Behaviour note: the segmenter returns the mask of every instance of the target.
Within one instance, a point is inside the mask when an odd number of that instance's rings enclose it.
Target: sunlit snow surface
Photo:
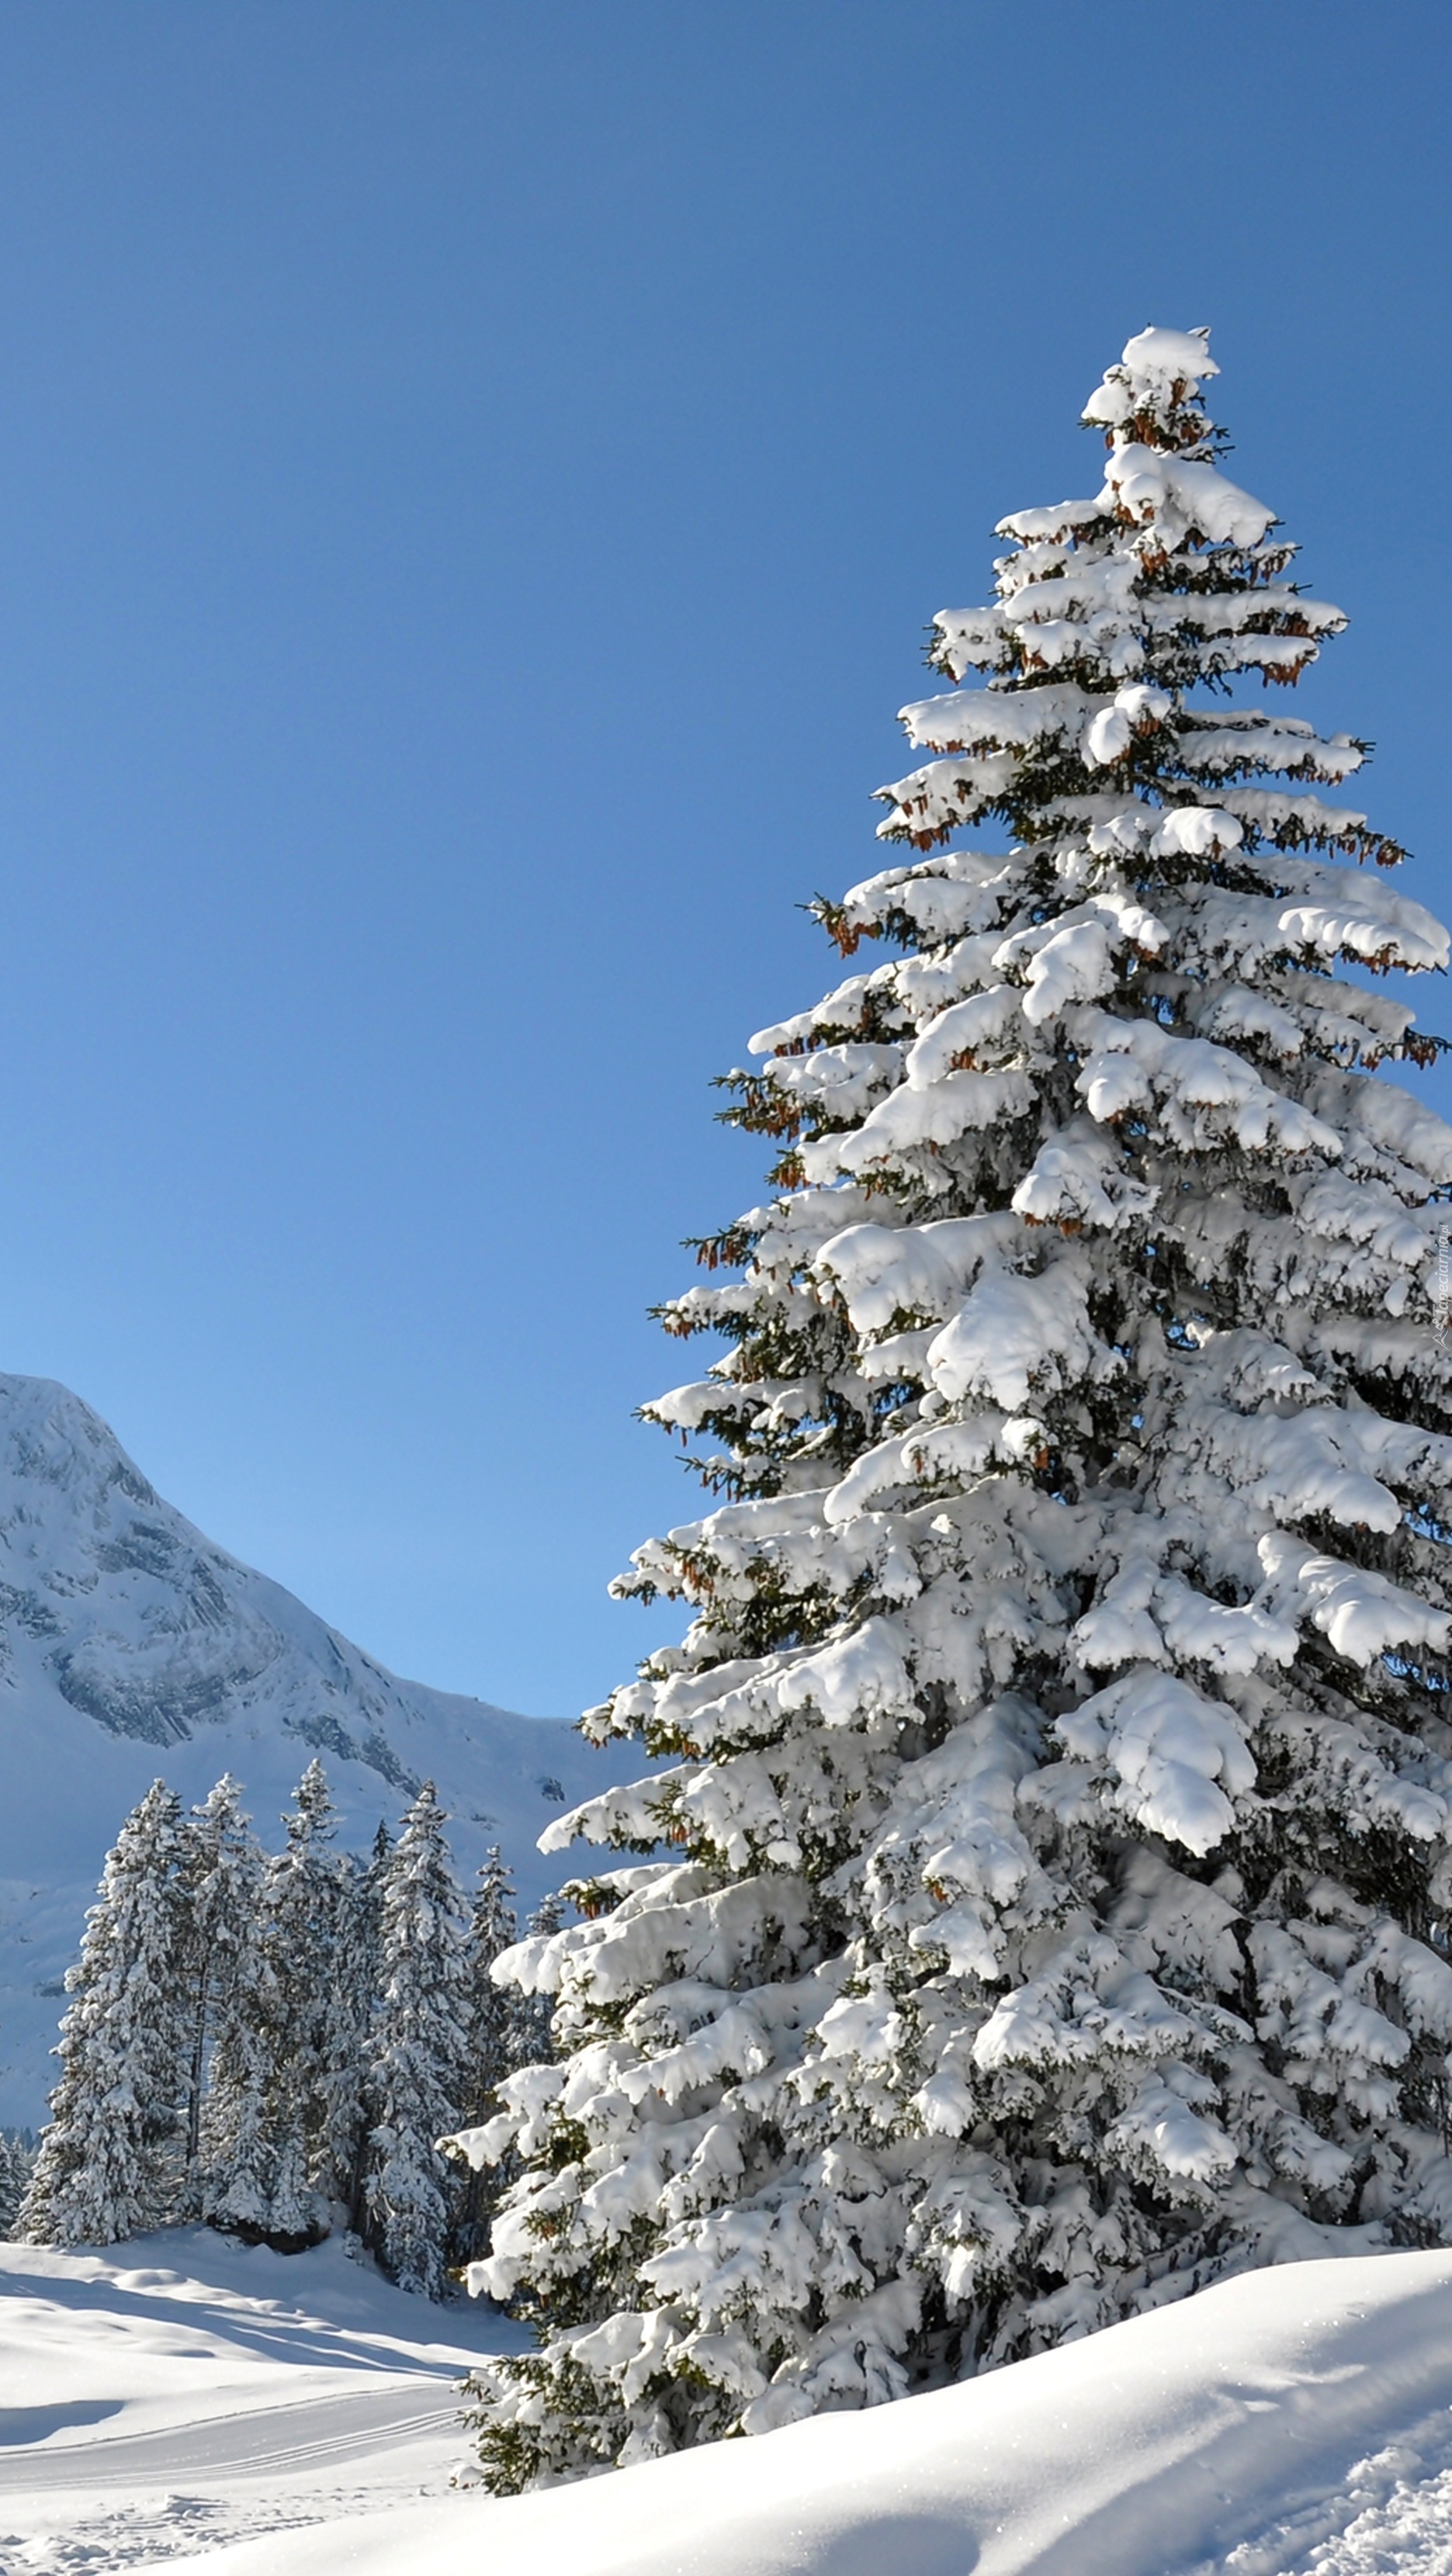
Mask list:
[[[93,2255],[0,2244],[0,2569],[8,2576],[129,2568],[246,2534],[273,2534],[427,2495],[444,2496],[462,2450],[455,2386],[477,2352],[519,2342],[519,2330],[477,2308],[442,2309],[392,2288],[370,2265],[350,2262],[336,2240],[292,2259],[195,2231],[173,2231]]]
[[[363,1849],[383,1816],[393,1822],[419,1779],[433,1777],[452,1816],[450,1839],[462,1872],[472,1873],[492,1840],[502,1842],[527,1906],[570,1870],[567,1857],[545,1866],[534,1847],[539,1833],[564,1807],[641,1768],[637,1747],[599,1753],[559,1721],[537,1721],[394,1677],[279,1586],[230,1556],[157,1495],[97,1414],[54,1382],[0,1373],[0,2123],[38,2123],[54,2070],[47,2059],[64,2001],[60,1988],[104,1859],[124,1815],[159,1774],[188,1802],[200,1800],[225,1769],[237,1773],[265,1845],[280,1844],[279,1815],[311,1754],[320,1753],[341,1812],[341,1840]]]
[[[1415,2253],[1286,2266],[1246,2277],[957,2389],[812,2422],[504,2503],[446,2483],[462,2444],[449,2418],[452,2378],[468,2356],[512,2329],[408,2300],[328,2246],[294,2260],[233,2249],[200,2231],[156,2237],[101,2259],[0,2248],[0,2343],[9,2416],[0,2419],[0,2567],[6,2575],[151,2566],[223,2576],[715,2576],[1212,2576],[1445,2576],[1452,2563],[1452,2253]]]

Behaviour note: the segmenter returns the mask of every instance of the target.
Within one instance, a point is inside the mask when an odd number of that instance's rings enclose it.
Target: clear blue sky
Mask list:
[[[514,0],[0,0],[0,1199],[0,1366],[62,1377],[100,1409],[173,1502],[403,1672],[539,1713],[572,1712],[627,1672],[652,1630],[603,1591],[635,1541],[697,1508],[663,1436],[632,1422],[633,1405],[694,1369],[643,1313],[689,1277],[677,1244],[758,1196],[759,1151],[713,1126],[709,1076],[739,1060],[749,1031],[826,987],[827,953],[794,906],[877,865],[869,790],[907,765],[892,713],[923,688],[921,632],[934,609],[985,595],[997,516],[1089,486],[1097,466],[1077,407],[1131,331],[1211,323],[1238,476],[1304,540],[1303,573],[1355,619],[1315,680],[1312,710],[1379,741],[1371,811],[1420,854],[1407,890],[1446,903],[1449,12],[1428,0],[1234,0],[1198,13],[1140,0]]]

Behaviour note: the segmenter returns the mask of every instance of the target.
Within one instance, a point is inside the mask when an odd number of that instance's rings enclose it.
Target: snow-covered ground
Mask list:
[[[1293,2265],[1254,2275],[958,2389],[803,2425],[504,2504],[448,2482],[463,2455],[454,2384],[476,2353],[518,2338],[496,2318],[410,2300],[330,2244],[297,2259],[235,2248],[205,2231],[173,2232],[95,2256],[0,2247],[0,2571],[9,2576],[153,2567],[229,2576],[648,2576],[1116,2576],[1445,2576],[1452,2567],[1452,2253],[1415,2253]]]
[[[519,2342],[519,2330],[477,2308],[442,2309],[393,2289],[370,2265],[351,2263],[336,2240],[292,2259],[197,2231],[172,2231],[93,2255],[0,2244],[0,2571],[7,2576],[127,2569],[258,2533],[270,2549],[290,2530],[445,2494],[463,2453],[457,2384],[479,2351]]]

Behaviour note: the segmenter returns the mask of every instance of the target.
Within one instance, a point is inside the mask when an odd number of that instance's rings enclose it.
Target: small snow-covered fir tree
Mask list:
[[[28,2195],[36,2161],[35,2147],[28,2134],[11,2130],[0,2133],[0,2239],[10,2239],[18,2234],[21,2213]]]
[[[426,1782],[406,1815],[383,1874],[381,1905],[381,1991],[373,2028],[369,2090],[377,2115],[368,2143],[365,2190],[369,2240],[392,2277],[404,2288],[438,2298],[445,2282],[449,2175],[435,2142],[458,2120],[467,2064],[469,2005],[464,1901],[452,1871],[435,1786]]]
[[[518,1941],[518,1924],[513,1901],[514,1888],[499,1845],[491,1846],[478,1873],[467,1944],[467,2061],[463,2102],[465,2117],[475,2119],[519,2061],[516,2039],[517,2011],[522,1998],[494,1976],[495,1963]]]
[[[182,1827],[180,1850],[181,1961],[190,2023],[185,2121],[185,2170],[181,2206],[187,2216],[201,2215],[207,2194],[203,2149],[203,2109],[216,2038],[233,2011],[238,1983],[253,1961],[263,1856],[241,1806],[241,1787],[229,1773],[222,1778]]]
[[[60,2245],[113,2243],[164,2225],[175,2215],[185,2165],[185,2113],[190,2036],[181,1915],[182,1818],[176,1797],[158,1780],[127,1818],[106,1863],[96,1902],[89,1911],[79,1960],[65,1980],[72,1996],[56,2050],[62,2069],[18,2226],[25,2241]]]
[[[528,2156],[474,2282],[543,2320],[543,2350],[492,2367],[481,2390],[485,2473],[497,2489],[891,2397],[1082,2332],[1251,2264],[1327,2248],[1452,2240],[1447,2043],[1452,2039],[1452,1702],[1452,1366],[1443,1257],[1452,1131],[1379,1068],[1429,1054],[1401,1000],[1366,989],[1364,970],[1443,968],[1447,934],[1379,872],[1402,854],[1335,795],[1367,746],[1233,694],[1242,673],[1289,689],[1345,620],[1297,588],[1273,513],[1220,472],[1205,334],[1145,331],[1087,405],[1109,453],[1094,495],[1007,518],[993,604],[936,618],[931,659],[956,687],[903,712],[926,763],[882,794],[906,858],[819,912],[843,953],[886,942],[823,1002],[761,1033],[733,1115],[782,1143],[773,1198],[699,1250],[715,1279],[665,1310],[669,1330],[726,1334],[730,1353],[647,1411],[708,1441],[717,1508],[641,1551],[621,1590],[688,1600],[695,1624],[585,1723],[597,1738],[633,1733],[671,1765],[560,1824],[623,1855],[578,1890],[586,1918],[513,1954],[522,1985],[556,1995],[560,2062],[520,2072],[470,2152]]]
[[[516,2068],[549,2060],[556,2054],[554,2038],[554,1994],[546,1983],[532,1990],[512,1990],[512,2024],[510,2042]],[[566,1919],[566,1908],[559,1893],[549,1891],[529,1917],[524,1932],[530,1942],[548,1940],[560,1930]],[[513,1983],[507,1970],[502,1981],[508,1987]]]

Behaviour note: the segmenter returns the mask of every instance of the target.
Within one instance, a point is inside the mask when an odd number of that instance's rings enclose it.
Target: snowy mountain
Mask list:
[[[37,2122],[43,2111],[62,1984],[105,1853],[124,1815],[158,1773],[189,1803],[229,1768],[242,1780],[263,1841],[277,1847],[279,1814],[312,1752],[321,1754],[342,1817],[341,1840],[361,1848],[384,1816],[392,1822],[422,1777],[434,1777],[451,1818],[450,1839],[459,1871],[471,1874],[491,1841],[502,1843],[526,1907],[568,1872],[563,1862],[542,1863],[535,1840],[554,1812],[639,1764],[618,1752],[608,1765],[563,1722],[534,1720],[394,1677],[282,1588],[215,1545],[159,1497],[96,1413],[54,1381],[0,1374],[0,2122]]]

